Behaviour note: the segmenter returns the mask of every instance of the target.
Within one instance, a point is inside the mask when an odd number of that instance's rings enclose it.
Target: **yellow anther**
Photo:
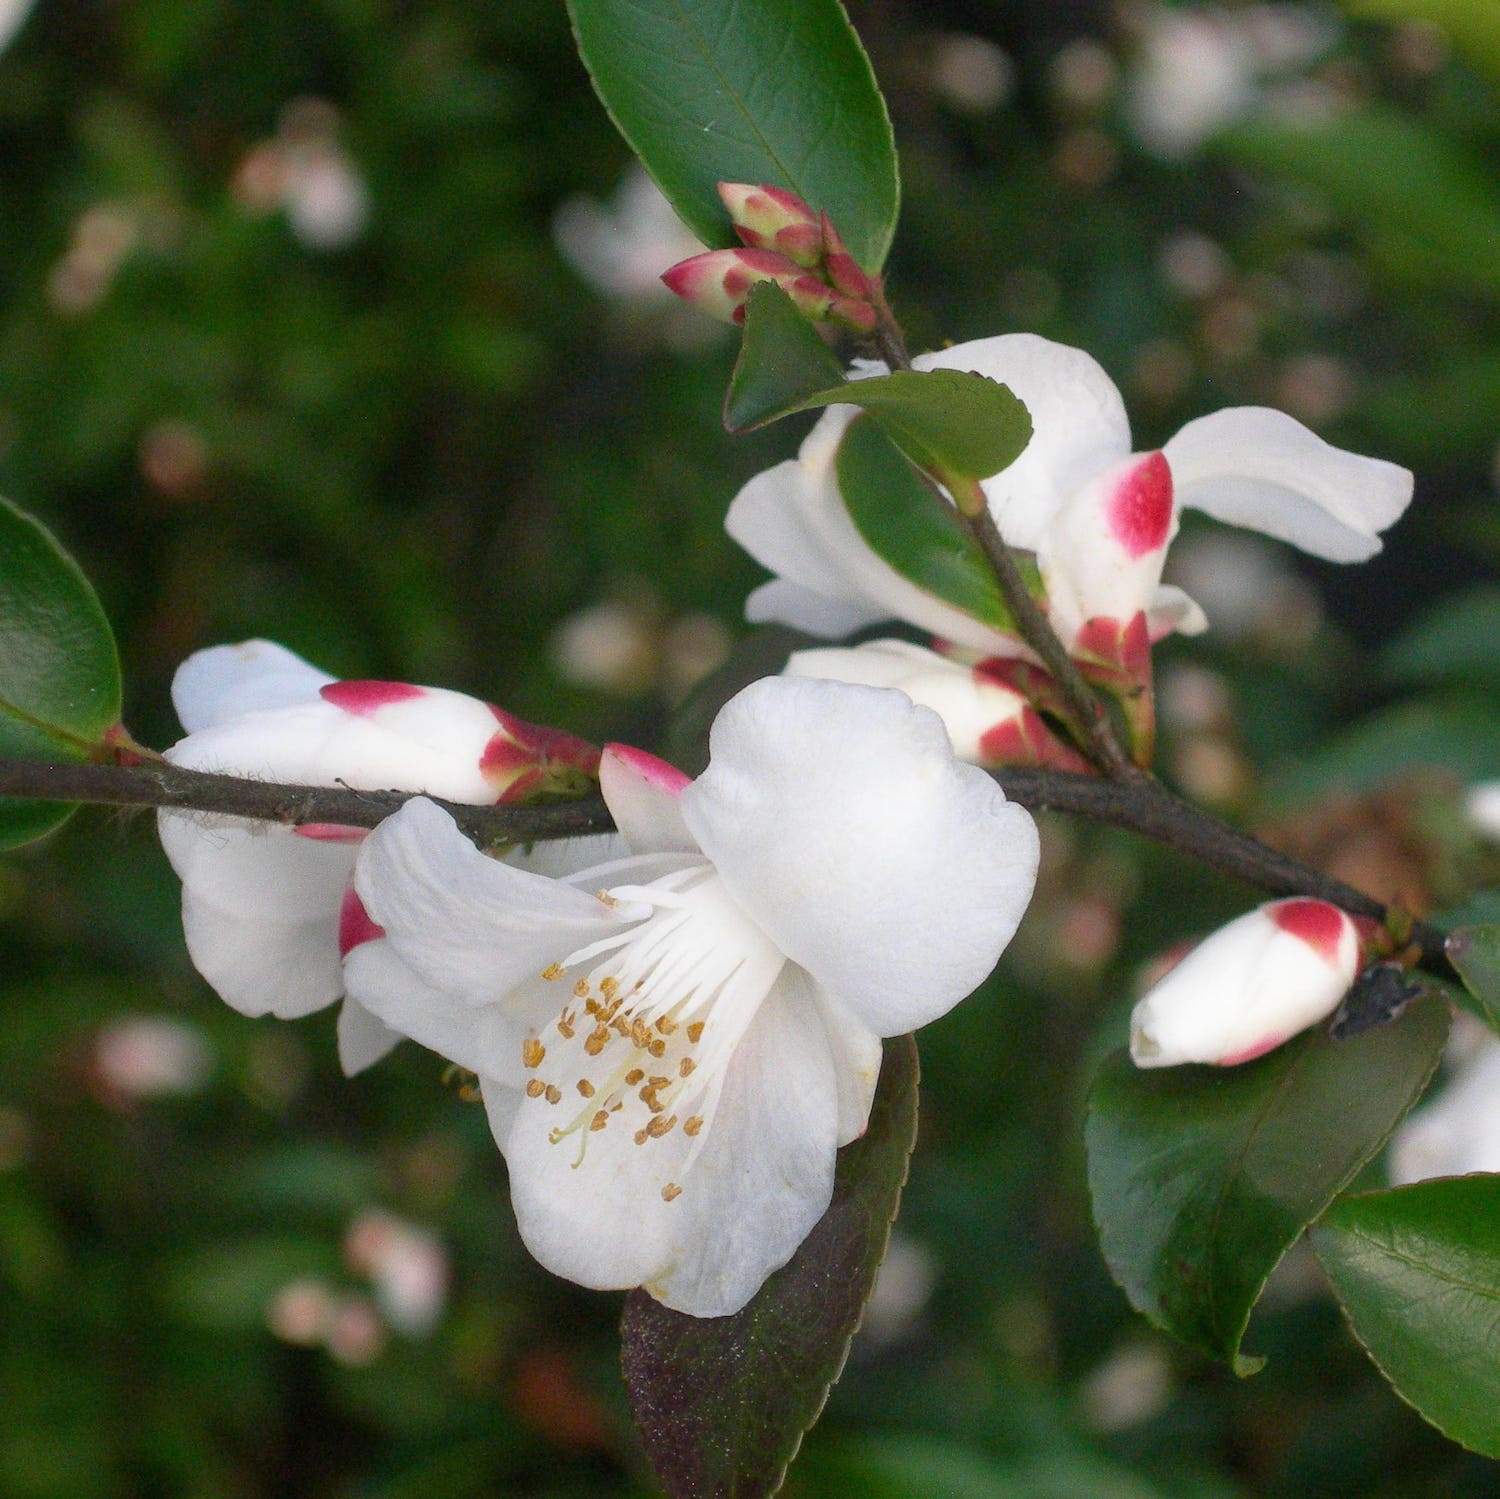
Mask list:
[[[594,1016],[599,1014],[601,1008],[597,1000],[590,998],[586,1002],[585,1009],[587,1014]]]
[[[677,1028],[677,1023],[668,1014],[663,1014],[656,1019],[655,1024],[657,1029],[664,1035],[671,1035]]]
[[[650,1037],[645,1024],[638,1016],[630,1022],[629,1029],[630,1038],[637,1048],[646,1049],[650,1042]]]
[[[589,981],[585,978],[581,978],[575,983],[573,992],[578,999],[587,999],[590,993]]]
[[[690,1023],[687,1028],[687,1035],[690,1043],[695,1044],[701,1039],[706,1023],[700,1020]]]
[[[534,1099],[542,1096],[546,1086],[540,1078],[534,1078],[529,1080],[526,1086],[526,1095]]]
[[[577,1083],[577,1089],[581,1096],[585,1098],[590,1098],[594,1096],[596,1090],[593,1084],[587,1078],[580,1078]]]
[[[702,1128],[704,1122],[702,1116],[694,1115],[684,1121],[683,1129],[685,1134],[689,1136],[696,1136]]]
[[[646,1048],[654,1058],[659,1058],[664,1055],[666,1048],[666,1043],[664,1039],[657,1038],[651,1040],[648,1044]]]
[[[545,1088],[545,1096],[548,1103],[554,1105],[560,1101],[561,1097],[560,1089],[549,1083]]]
[[[643,1070],[639,1068],[633,1068],[626,1075],[624,1081],[627,1086],[634,1086],[642,1080],[645,1075]]]
[[[675,1125],[678,1117],[674,1114],[664,1118],[660,1116],[653,1118],[646,1127],[648,1135],[653,1138],[659,1138],[665,1136]]]
[[[606,1028],[600,1027],[590,1034],[585,1043],[585,1051],[590,1056],[596,1056],[600,1054],[610,1038]]]
[[[544,980],[555,981],[563,977],[565,970],[562,964],[554,962],[543,970],[541,976]]]
[[[609,907],[613,908],[618,906],[619,903],[607,890],[601,889],[596,892],[596,898]]]
[[[675,1183],[667,1182],[661,1190],[661,1196],[665,1202],[671,1202],[681,1195],[682,1188]]]
[[[594,1114],[590,1122],[589,1128],[591,1132],[595,1132],[603,1130],[606,1126],[608,1121],[608,1113],[601,1109]]]
[[[606,976],[601,982],[600,986],[601,994],[606,1001],[612,1000],[617,993],[619,987],[618,980],[612,976]]]
[[[683,1057],[679,1064],[679,1076],[683,1078],[690,1076],[696,1067],[695,1061],[690,1057]]]
[[[644,1144],[649,1136],[644,1128],[636,1131],[633,1137],[635,1144],[639,1146]]]
[[[535,1068],[539,1066],[545,1057],[545,1047],[538,1038],[532,1037],[523,1041],[521,1050],[523,1065],[528,1068]]]

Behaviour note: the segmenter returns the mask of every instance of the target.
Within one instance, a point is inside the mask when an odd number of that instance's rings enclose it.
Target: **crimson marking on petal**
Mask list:
[[[540,761],[570,765],[591,776],[597,775],[601,751],[597,746],[563,730],[531,723],[494,704],[487,704],[503,732],[491,739],[481,760],[481,769],[487,771],[493,754],[496,767],[507,768],[516,765],[498,746],[505,740],[524,752],[528,761]]]
[[[320,695],[325,701],[350,713],[360,716],[368,716],[387,706],[420,698],[427,694],[424,688],[407,683],[373,680],[349,680],[331,683],[319,689]]]
[[[533,766],[523,772],[503,790],[498,798],[499,803],[512,803],[521,801],[538,791],[543,784],[543,774],[541,770]]]
[[[1275,1035],[1257,1042],[1242,1051],[1220,1058],[1216,1064],[1222,1067],[1237,1066],[1256,1059],[1268,1053],[1284,1043],[1288,1038],[1283,1035]]]
[[[621,743],[611,743],[605,746],[605,752],[655,788],[677,797],[691,782],[691,778],[670,763],[643,750]]]
[[[346,958],[350,952],[364,943],[382,938],[386,935],[385,930],[370,917],[356,890],[351,885],[345,892],[340,909],[338,928],[338,945],[341,959]]]
[[[1171,470],[1165,457],[1159,450],[1144,457],[1121,478],[1107,506],[1107,521],[1114,536],[1133,560],[1163,548],[1167,541],[1173,515],[1173,488]]]
[[[293,830],[296,835],[313,841],[352,844],[358,843],[368,836],[369,830],[355,826],[332,823],[309,823],[297,827]]]
[[[1341,910],[1328,902],[1307,898],[1294,898],[1272,904],[1267,910],[1278,927],[1303,941],[1328,962],[1335,963],[1338,959],[1346,918]]]

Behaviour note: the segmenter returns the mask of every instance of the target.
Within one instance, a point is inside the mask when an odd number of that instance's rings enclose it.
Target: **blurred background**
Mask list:
[[[742,639],[741,601],[760,575],[722,534],[724,507],[745,477],[792,451],[790,429],[729,441],[717,419],[735,337],[675,306],[654,278],[693,244],[631,164],[588,87],[557,0],[0,0],[0,492],[49,521],[97,583],[123,643],[131,729],[158,747],[177,737],[167,685],[193,648],[262,634],[338,673],[451,684],[584,734],[663,746],[683,699]],[[1186,792],[1380,895],[1437,913],[1463,903],[1488,857],[1454,794],[1500,765],[1500,255],[1500,15],[1491,0],[1216,5],[1076,0],[852,0],[895,118],[906,189],[890,289],[917,347],[1022,328],[1089,348],[1126,391],[1140,449],[1223,404],[1277,404],[1337,442],[1415,467],[1418,498],[1375,564],[1338,570],[1208,524],[1186,527],[1171,567],[1211,615],[1213,633],[1160,655],[1165,774]],[[332,1010],[296,1026],[230,1014],[186,965],[173,880],[146,819],[92,813],[0,868],[0,1494],[13,1499],[647,1495],[615,1368],[618,1297],[583,1293],[538,1271],[520,1248],[484,1115],[414,1046],[349,1085],[333,1059]],[[1245,1382],[1154,1335],[1110,1284],[1090,1230],[1079,1143],[1083,1093],[1155,957],[1243,907],[1247,896],[1120,835],[1049,824],[1041,895],[998,978],[924,1037],[923,1129],[892,1251],[845,1376],[792,1474],[789,1495],[1153,1499],[1500,1494],[1500,1477],[1432,1432],[1380,1382],[1346,1332],[1311,1260],[1294,1251],[1272,1282],[1247,1343],[1271,1364]]]

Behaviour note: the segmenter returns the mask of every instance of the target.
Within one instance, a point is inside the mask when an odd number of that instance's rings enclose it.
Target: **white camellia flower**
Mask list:
[[[0,51],[4,50],[21,30],[33,7],[35,0],[0,0]]]
[[[1388,1174],[1395,1186],[1439,1176],[1454,1176],[1475,1172],[1500,1173],[1500,1041],[1491,1036],[1484,1038],[1475,1053],[1460,1063],[1436,1099],[1410,1114],[1391,1140]]]
[[[1201,610],[1180,590],[1160,584],[1162,566],[1183,506],[1259,531],[1331,561],[1365,560],[1380,549],[1379,534],[1402,514],[1412,495],[1412,475],[1402,467],[1335,449],[1287,414],[1260,407],[1231,408],[1190,422],[1158,452],[1134,454],[1121,393],[1087,353],[1028,334],[1006,334],[917,357],[916,368],[968,370],[1004,383],[1027,405],[1035,434],[1017,461],[982,486],[1007,543],[1036,552],[1052,623],[1074,653],[1126,669],[1138,663],[1151,642],[1171,632],[1195,633],[1206,625]],[[856,408],[835,405],[816,423],[797,456],[755,476],[737,494],[725,522],[732,537],[777,576],[751,594],[746,613],[752,621],[776,621],[829,638],[893,617],[987,655],[1027,656],[1025,646],[897,575],[862,539],[839,495],[835,472],[836,451]]]
[[[784,670],[787,675],[893,688],[905,693],[915,704],[933,709],[942,719],[957,757],[981,766],[1034,765],[1080,772],[1089,771],[1088,762],[1054,736],[1030,701],[980,662],[970,663],[900,639],[881,639],[848,648],[834,647],[802,650],[791,655]]]
[[[256,640],[199,651],[180,666],[173,683],[173,702],[189,735],[166,752],[168,762],[189,768],[296,784],[421,791],[455,801],[483,804],[518,800],[557,778],[580,780],[595,768],[598,751],[571,736],[532,726],[491,705],[459,693],[401,683],[336,680],[277,644]],[[282,826],[223,816],[162,810],[157,818],[163,846],[183,885],[183,923],[188,950],[198,970],[229,1005],[248,1016],[304,1017],[342,996],[341,952],[362,930],[357,902],[347,899],[362,829],[332,825]],[[351,1074],[381,1058],[400,1038],[356,1003],[345,1003],[339,1021],[340,1060]]]
[[[1137,1067],[1154,1068],[1193,1062],[1232,1066],[1258,1058],[1333,1012],[1353,982],[1358,968],[1361,946],[1355,923],[1345,912],[1325,901],[1298,897],[1267,903],[1227,924],[1187,953],[1135,1006],[1131,1019],[1130,1050]]]
[[[649,755],[620,746],[605,750],[600,783],[631,856],[588,868],[562,850],[552,879],[484,857],[431,801],[415,800],[380,827],[361,850],[355,882],[372,930],[346,957],[348,990],[385,1021],[479,1074],[493,1129],[507,1159],[520,1233],[534,1255],[554,1272],[593,1288],[644,1287],[667,1305],[702,1317],[734,1313],[795,1250],[830,1203],[836,1149],[865,1130],[881,1058],[880,1040],[938,1018],[983,981],[1013,933],[1033,890],[1039,847],[1032,819],[979,770],[956,762],[937,717],[890,690],[774,677],[749,686],[722,709],[712,729],[710,767],[694,782]]]

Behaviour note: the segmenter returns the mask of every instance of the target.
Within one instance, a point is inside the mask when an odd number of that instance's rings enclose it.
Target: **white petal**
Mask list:
[[[425,798],[415,798],[382,824],[361,847],[354,884],[371,918],[384,929],[397,955],[429,985],[453,998],[476,1005],[496,1002],[568,953],[619,928],[622,916],[593,895],[564,882],[533,874],[482,854],[460,831],[450,815]]]
[[[1500,781],[1492,781],[1473,786],[1465,796],[1465,811],[1470,825],[1482,838],[1500,843]]]
[[[782,980],[789,995],[794,995],[798,984],[806,985],[820,1010],[833,1058],[838,1102],[838,1146],[843,1146],[860,1137],[866,1129],[883,1059],[882,1040],[848,1008],[819,986],[801,969],[790,966]]]
[[[1020,719],[1029,705],[1020,694],[959,661],[902,640],[877,640],[851,648],[831,647],[794,652],[787,662],[785,675],[891,688],[901,691],[913,702],[935,711],[944,722],[956,755],[971,763],[983,763],[990,734]]]
[[[343,992],[337,945],[337,915],[355,862],[350,845],[306,840],[286,828],[162,811],[157,820],[163,847],[183,884],[183,930],[194,966],[227,1003],[243,1014],[297,1018],[335,1002]]]
[[[725,705],[712,728],[710,767],[682,795],[683,818],[731,891],[778,945],[880,1035],[896,1034],[935,1019],[973,990],[987,976],[1018,924],[1033,891],[1038,855],[1037,830],[1025,810],[1008,802],[990,776],[955,760],[940,718],[894,691],[783,677],[756,682]]]
[[[859,600],[833,598],[780,578],[774,578],[753,590],[747,597],[744,617],[752,624],[781,624],[821,638],[841,638],[869,625],[892,617],[886,608]]]
[[[1500,1043],[1490,1038],[1473,1057],[1461,1065],[1435,1098],[1409,1116],[1395,1134],[1390,1148],[1389,1171],[1392,1184],[1400,1185],[1433,1177],[1460,1175],[1474,1172],[1500,1173]]]
[[[350,997],[345,1003],[345,1014],[357,1001],[389,1036],[405,1036],[457,1065],[514,1085],[521,1082],[520,1045],[530,1029],[543,1017],[536,1007],[512,1002],[475,1005],[427,983],[399,954],[389,939],[363,942],[344,959],[345,980]],[[557,999],[549,999],[551,1013],[556,1013]]]
[[[793,1004],[775,990],[764,1002],[729,1063],[716,1114],[697,1145],[677,1128],[638,1147],[630,1130],[616,1126],[551,1143],[549,1131],[568,1111],[505,1100],[493,1117],[506,1128],[503,1141],[520,1232],[535,1258],[559,1275],[597,1289],[617,1289],[643,1285],[670,1306],[697,1316],[727,1315],[741,1308],[774,1269],[787,1261],[825,1209],[831,1195],[838,1120],[833,1065],[821,1019],[814,1006]],[[661,1196],[668,1184],[683,1188],[671,1202]],[[579,1145],[588,1147],[575,1168]]]
[[[191,733],[251,712],[316,701],[319,689],[335,679],[275,642],[259,639],[200,650],[186,659],[173,677],[172,700],[185,730]]]
[[[332,785],[342,782],[359,790],[402,789],[478,804],[494,802],[497,793],[481,769],[485,749],[497,725],[491,718],[487,729],[475,714],[465,714],[458,724],[445,703],[434,704],[434,721],[419,725],[409,710],[394,729],[386,719],[350,713],[318,699],[299,706],[253,712],[193,733],[166,752],[168,761],[191,768],[301,784]]]
[[[623,838],[615,833],[572,838],[541,840],[506,854],[504,862],[534,874],[557,879],[569,878],[591,868],[620,861],[628,857],[630,851]]]
[[[661,759],[627,745],[613,744],[606,746],[601,759],[600,780],[602,795],[629,849],[635,853],[666,852],[697,852],[697,846],[682,820],[678,799],[691,778]]]
[[[1182,589],[1173,585],[1161,585],[1156,589],[1148,614],[1149,635],[1153,643],[1175,633],[1194,637],[1208,629],[1208,620],[1201,607]]]
[[[1256,530],[1334,562],[1364,561],[1380,550],[1379,533],[1398,520],[1412,498],[1412,472],[1383,460],[1364,457],[1331,446],[1292,417],[1266,407],[1232,408],[1189,422],[1166,446],[1180,505],[1198,508],[1218,520]]]
[[[1012,545],[1034,549],[1059,504],[1105,468],[1130,453],[1130,429],[1120,392],[1099,364],[1086,352],[1030,334],[1015,333],[964,343],[913,360],[918,369],[955,369],[976,373],[1005,384],[1026,405],[1033,425],[1033,438],[1016,462],[983,485],[1003,532]]]
[[[341,1008],[337,1024],[337,1039],[339,1059],[345,1076],[352,1077],[383,1059],[402,1039],[401,1033],[391,1028],[355,999],[346,997]]]

